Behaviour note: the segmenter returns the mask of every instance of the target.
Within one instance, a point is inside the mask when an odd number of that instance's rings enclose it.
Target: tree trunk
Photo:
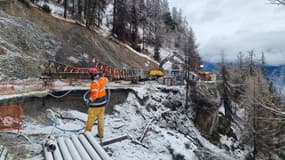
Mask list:
[[[73,4],[72,11],[72,15],[74,15],[75,9],[75,0],[73,0],[72,3]]]
[[[67,8],[68,0],[64,0],[64,18],[66,18],[67,14]]]
[[[78,0],[78,14],[80,18],[81,21],[82,15],[82,7],[81,0]]]

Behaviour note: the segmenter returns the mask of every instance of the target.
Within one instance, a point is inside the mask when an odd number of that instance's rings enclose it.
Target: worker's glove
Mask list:
[[[88,105],[89,105],[90,101],[91,103],[90,99],[84,99],[85,104]]]
[[[94,101],[90,98],[88,99],[89,103],[93,102]]]

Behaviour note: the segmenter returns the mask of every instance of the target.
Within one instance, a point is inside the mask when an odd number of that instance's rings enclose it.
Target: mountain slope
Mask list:
[[[156,68],[157,64],[147,59],[136,54],[125,46],[118,42],[112,38],[107,39],[102,36],[79,25],[67,22],[57,19],[46,13],[36,8],[28,7],[19,2],[11,3],[8,6],[4,0],[5,5],[0,5],[0,44],[0,77],[16,77],[21,78],[36,77],[41,73],[40,66],[44,64],[46,60],[54,60],[58,62],[80,67],[92,67],[92,60],[94,57],[98,59],[102,62],[110,66],[120,68],[144,68],[142,69]]]
[[[266,77],[267,77],[272,80],[274,84],[279,91],[279,88],[281,92],[285,93],[285,65],[281,65],[279,66],[267,66],[265,67],[265,71]]]

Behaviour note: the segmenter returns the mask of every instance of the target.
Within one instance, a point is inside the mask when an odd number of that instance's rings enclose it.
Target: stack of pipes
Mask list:
[[[102,147],[91,134],[90,132],[85,132],[84,134],[76,135],[72,135],[69,137],[58,137],[55,143],[55,150],[51,151],[49,149],[48,145],[43,145],[44,155],[46,160],[112,160]]]

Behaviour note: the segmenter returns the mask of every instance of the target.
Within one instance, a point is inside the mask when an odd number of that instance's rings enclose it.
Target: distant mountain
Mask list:
[[[205,72],[206,71],[208,71],[216,73],[220,71],[220,69],[221,63],[217,63],[207,62],[203,62]],[[227,63],[228,66],[233,66],[236,64],[234,63]]]
[[[281,90],[284,94],[285,92],[285,65],[275,66],[270,65],[266,65],[265,68],[265,74],[268,79],[272,80],[276,88]],[[215,63],[207,62],[203,62],[205,71],[216,72],[216,73],[219,72],[221,64],[222,63]],[[235,65],[232,63],[227,64],[230,66],[231,66]]]
[[[280,89],[284,94],[285,92],[285,65],[282,65],[278,66],[266,66],[265,69],[265,73],[266,77],[267,77],[272,80],[277,89]]]

